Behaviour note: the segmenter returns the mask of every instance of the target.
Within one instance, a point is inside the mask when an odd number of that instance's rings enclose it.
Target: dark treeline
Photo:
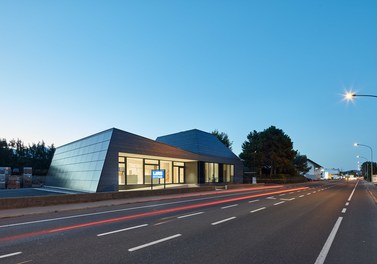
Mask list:
[[[10,167],[13,169],[18,168],[22,172],[23,167],[33,167],[33,175],[47,175],[49,167],[55,151],[55,148],[53,144],[50,146],[46,146],[44,141],[32,144],[27,146],[19,139],[16,140],[12,139],[8,143],[6,139],[0,139],[0,167]]]

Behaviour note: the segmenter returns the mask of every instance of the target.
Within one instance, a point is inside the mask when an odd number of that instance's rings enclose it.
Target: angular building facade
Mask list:
[[[48,174],[46,185],[86,192],[98,192],[115,191],[149,186],[153,185],[223,183],[242,183],[243,166],[241,160],[230,150],[226,147],[213,135],[196,129],[160,137],[156,141],[114,128],[113,128],[61,146],[56,149]],[[165,170],[165,179],[152,178],[152,170]]]

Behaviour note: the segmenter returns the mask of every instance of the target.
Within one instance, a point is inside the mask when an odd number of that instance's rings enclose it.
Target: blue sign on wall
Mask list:
[[[155,179],[164,179],[165,177],[165,170],[152,170],[152,178]]]

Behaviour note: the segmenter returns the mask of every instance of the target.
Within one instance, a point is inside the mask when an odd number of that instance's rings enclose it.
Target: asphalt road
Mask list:
[[[34,215],[0,220],[0,263],[202,263],[377,263],[377,213],[376,206],[363,181],[355,182],[335,181],[331,182],[318,182],[284,188],[245,191],[134,204],[40,215]]]

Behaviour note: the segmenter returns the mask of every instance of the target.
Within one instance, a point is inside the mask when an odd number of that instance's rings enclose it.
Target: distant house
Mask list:
[[[304,174],[305,177],[311,180],[320,180],[322,174],[324,169],[322,166],[315,162],[310,159],[307,159],[307,164],[310,169],[306,174]]]

